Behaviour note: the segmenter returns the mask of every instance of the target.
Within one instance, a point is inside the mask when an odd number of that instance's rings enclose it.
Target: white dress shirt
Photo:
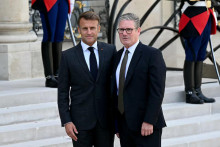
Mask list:
[[[125,71],[125,80],[126,78],[127,73],[131,60],[136,48],[139,43],[139,39],[134,45],[127,49],[129,51],[128,56],[128,58]],[[120,70],[122,62],[123,59],[125,54],[126,49],[124,46],[124,51],[123,52],[119,63],[116,71],[116,78],[117,90],[119,87],[119,80]]]
[[[89,46],[86,44],[81,40],[81,47],[82,45],[83,52],[85,59],[86,62],[89,70],[90,70],[90,60],[89,62],[90,55],[90,51],[87,49],[91,46]],[[99,57],[98,52],[97,41],[90,47],[93,47],[94,48],[94,52],[96,57],[97,62],[97,66],[99,69]]]

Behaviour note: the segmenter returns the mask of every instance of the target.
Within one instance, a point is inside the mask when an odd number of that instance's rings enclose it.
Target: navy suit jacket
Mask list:
[[[98,72],[96,81],[94,80],[90,72],[85,60],[82,48],[80,42],[77,46],[67,50],[63,51],[60,66],[59,73],[58,96],[58,105],[61,122],[62,126],[66,123],[73,122],[78,130],[88,130],[94,127],[97,121],[99,122],[102,127],[108,127],[110,116],[110,105],[109,101],[110,97],[110,85],[112,69],[113,61],[113,57],[116,51],[116,49],[114,45],[98,42],[99,66]]]
[[[162,55],[160,51],[151,47],[145,45],[140,42],[136,48],[130,63],[125,81],[123,94],[124,98],[124,112],[126,121],[129,129],[136,131],[140,131],[142,123],[145,122],[153,124],[154,128],[162,128],[166,126],[166,125],[161,107],[164,95],[165,86],[166,68]],[[112,79],[112,83],[111,92],[112,96],[115,101],[115,106],[117,106],[117,98],[116,75],[115,75],[117,67],[120,61],[121,56],[123,52],[123,48],[117,52],[114,66],[113,71],[114,74]],[[115,111],[116,117],[120,117],[118,109],[116,107]]]

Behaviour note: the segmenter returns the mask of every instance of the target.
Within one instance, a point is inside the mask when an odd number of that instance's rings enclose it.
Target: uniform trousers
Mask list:
[[[40,12],[41,19],[42,23],[43,31],[43,41],[41,42],[47,42],[45,41],[54,42],[61,42],[63,41],[65,28],[67,18],[68,14],[68,8],[69,10],[68,1],[66,0],[57,0],[57,1],[54,5],[49,12]]]

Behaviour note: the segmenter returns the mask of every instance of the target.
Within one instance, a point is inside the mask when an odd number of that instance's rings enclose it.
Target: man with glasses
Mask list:
[[[112,69],[113,57],[116,51],[115,46],[100,42],[97,41],[98,34],[100,30],[100,19],[98,15],[90,11],[88,11],[81,14],[78,21],[78,30],[82,38],[78,45],[65,51],[63,51],[60,65],[58,91],[58,105],[61,123],[65,128],[67,135],[72,138],[74,147],[113,147],[114,132],[112,126],[113,122],[111,118],[112,112],[110,112],[110,86]]]
[[[111,90],[113,99],[115,100],[115,106],[117,106],[115,114],[116,118],[116,124],[118,131],[117,135],[120,139],[121,147],[161,147],[161,142],[162,128],[166,126],[161,106],[164,95],[166,71],[166,67],[161,53],[160,51],[154,48],[147,46],[143,44],[139,41],[140,31],[141,31],[139,18],[135,14],[129,13],[123,15],[119,18],[119,22],[118,31],[120,40],[124,47],[118,51],[116,55],[115,64],[113,69],[112,88]]]

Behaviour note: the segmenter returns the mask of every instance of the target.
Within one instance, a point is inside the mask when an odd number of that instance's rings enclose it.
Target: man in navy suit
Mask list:
[[[97,37],[100,30],[100,17],[93,12],[89,11],[80,15],[78,22],[78,30],[81,34],[82,38],[78,45],[65,51],[63,51],[60,65],[58,91],[58,107],[62,126],[65,126],[66,134],[72,138],[74,147],[92,147],[93,145],[96,147],[113,147],[113,140],[114,134],[112,126],[110,103],[110,85],[113,61],[113,55],[115,54],[116,50],[115,46],[100,42],[97,41]]]
[[[121,147],[161,147],[161,142],[162,128],[166,126],[166,125],[161,107],[164,95],[166,71],[166,67],[161,53],[160,51],[154,48],[142,44],[139,40],[140,31],[141,31],[139,18],[134,14],[129,13],[122,15],[119,19],[118,31],[120,40],[124,47],[118,51],[116,55],[115,64],[113,69],[112,88],[111,92],[114,99],[116,108],[115,110],[116,122],[118,130],[117,136],[120,138]]]

